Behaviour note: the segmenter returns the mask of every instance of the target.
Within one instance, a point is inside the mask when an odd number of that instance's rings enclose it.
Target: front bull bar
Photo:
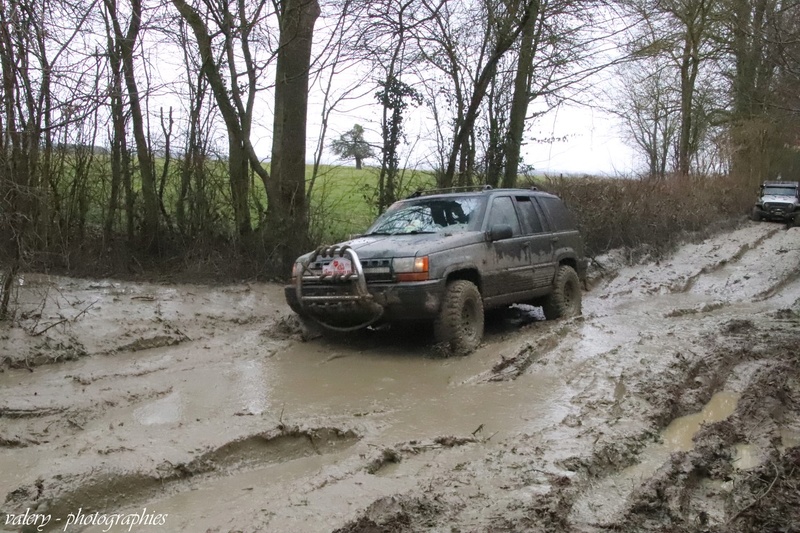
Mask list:
[[[333,331],[346,332],[362,329],[374,323],[383,316],[384,308],[374,300],[373,296],[369,293],[362,265],[356,252],[349,245],[321,246],[311,254],[307,260],[300,262],[300,272],[297,272],[295,286],[297,301],[309,317],[322,326]],[[319,282],[329,281],[347,283],[353,288],[352,294],[329,295],[303,295],[303,284],[304,280]],[[353,269],[349,274],[314,274],[309,266],[319,258],[333,258],[337,256],[350,259]],[[329,323],[322,318],[327,310],[334,305],[340,314],[345,314],[349,309],[358,310],[369,316],[365,321],[353,326],[340,326]]]

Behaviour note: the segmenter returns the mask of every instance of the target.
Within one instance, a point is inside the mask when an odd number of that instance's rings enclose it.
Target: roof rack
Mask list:
[[[484,185],[462,186],[450,187],[446,188],[428,189],[419,189],[406,198],[416,198],[424,195],[441,194],[456,192],[465,192],[486,191],[494,189],[491,185],[483,184]]]

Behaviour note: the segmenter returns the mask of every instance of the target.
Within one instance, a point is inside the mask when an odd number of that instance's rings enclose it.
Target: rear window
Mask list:
[[[544,232],[544,229],[538,214],[537,209],[531,197],[527,196],[517,196],[516,199],[522,221],[523,229],[526,234],[536,234]]]
[[[553,226],[553,231],[565,231],[577,229],[577,225],[573,217],[566,207],[561,199],[553,197],[537,197],[538,201],[543,210]]]

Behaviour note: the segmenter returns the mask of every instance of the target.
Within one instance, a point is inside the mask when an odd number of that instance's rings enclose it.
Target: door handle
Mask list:
[[[551,240],[552,243],[557,243],[559,240],[559,238],[557,237],[552,237]]]

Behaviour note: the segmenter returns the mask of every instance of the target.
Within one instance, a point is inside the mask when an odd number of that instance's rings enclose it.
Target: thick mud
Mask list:
[[[343,531],[788,531],[800,524],[800,230],[750,222],[739,229],[681,249],[658,262],[624,267],[605,257],[584,298],[584,316],[558,322],[542,322],[540,310],[520,305],[490,318],[485,341],[470,357],[445,358],[435,349],[429,330],[385,329],[332,338],[309,336],[284,305],[281,286],[262,284],[224,287],[156,285],[26,275],[19,280],[15,321],[0,332],[0,531]]]

